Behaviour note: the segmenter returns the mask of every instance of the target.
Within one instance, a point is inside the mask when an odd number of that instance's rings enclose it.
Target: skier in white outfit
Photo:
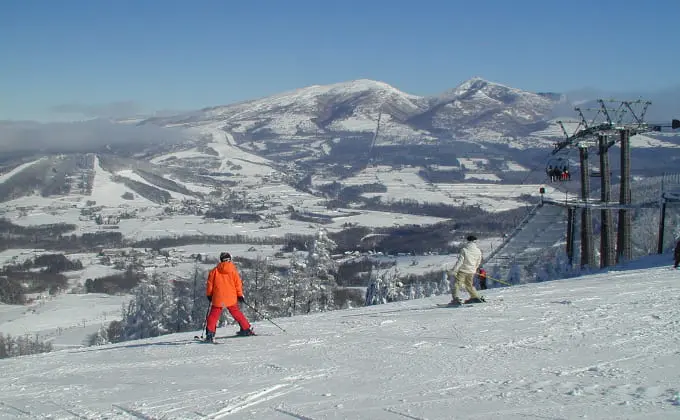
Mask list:
[[[449,272],[449,279],[453,273],[454,282],[451,287],[452,291],[452,300],[449,305],[458,306],[462,303],[477,303],[485,301],[478,294],[473,283],[474,277],[482,261],[483,257],[482,253],[476,243],[477,238],[473,235],[467,237],[467,243],[460,251],[457,262]],[[470,296],[465,302],[461,302],[459,295],[459,288],[463,285]]]

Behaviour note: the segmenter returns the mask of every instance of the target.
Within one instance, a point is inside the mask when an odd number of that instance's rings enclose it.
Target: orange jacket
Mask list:
[[[212,306],[221,307],[229,307],[237,304],[237,298],[243,296],[242,281],[233,262],[229,261],[219,263],[214,269],[209,272],[206,288],[206,295],[211,297]]]

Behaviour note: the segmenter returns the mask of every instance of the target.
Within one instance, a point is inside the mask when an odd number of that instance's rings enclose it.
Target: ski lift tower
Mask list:
[[[374,161],[374,149],[378,138],[383,110],[384,102],[379,105],[378,111],[378,115],[376,124],[376,128],[371,143],[369,147],[368,158],[368,166],[373,165]]]
[[[660,131],[662,124],[648,124],[644,120],[647,109],[651,102],[643,100],[625,101],[610,99],[598,99],[599,108],[574,108],[580,118],[573,133],[569,134],[562,121],[558,121],[566,139],[555,144],[553,155],[569,147],[575,147],[579,149],[581,184],[581,199],[568,205],[568,223],[567,254],[572,258],[574,241],[569,232],[574,232],[575,210],[581,208],[581,266],[596,267],[593,249],[592,218],[591,211],[594,204],[588,202],[590,193],[589,148],[597,148],[600,166],[601,188],[601,202],[594,205],[601,210],[602,223],[600,267],[606,267],[632,258],[631,225],[631,209],[649,205],[631,206],[631,193],[630,136],[651,131]],[[611,176],[608,153],[610,146],[620,143],[621,154],[620,158],[621,176],[619,205],[611,203]],[[613,216],[611,212],[618,208],[618,219],[616,249],[613,245]],[[584,112],[595,114],[590,120],[586,118]]]

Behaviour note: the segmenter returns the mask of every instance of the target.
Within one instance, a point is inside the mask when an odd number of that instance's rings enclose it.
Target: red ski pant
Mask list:
[[[216,331],[218,321],[224,308],[212,305],[206,322],[206,330],[213,333]],[[249,329],[250,325],[247,319],[240,309],[238,305],[234,305],[226,308],[234,319],[237,321],[241,329]]]

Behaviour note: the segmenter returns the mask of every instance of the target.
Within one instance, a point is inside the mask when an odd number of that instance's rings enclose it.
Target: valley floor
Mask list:
[[[621,418],[646,420],[680,418],[680,407],[674,397],[680,389],[680,271],[653,264],[649,267],[487,291],[488,303],[456,309],[435,307],[449,300],[446,296],[276,320],[286,333],[265,321],[256,323],[257,338],[224,338],[219,346],[192,342],[193,332],[106,346],[64,350],[53,353],[0,360],[0,418],[176,419],[524,419]],[[230,335],[234,326],[218,329],[218,337]]]

